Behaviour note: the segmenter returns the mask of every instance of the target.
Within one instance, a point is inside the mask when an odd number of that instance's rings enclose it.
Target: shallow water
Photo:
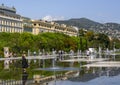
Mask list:
[[[98,77],[89,81],[85,82],[81,82],[80,80],[80,82],[76,81],[78,82],[74,82],[69,80],[61,81],[56,81],[56,85],[120,85],[120,75],[116,76],[110,76],[112,77],[104,76]],[[53,81],[48,84],[49,85],[55,85],[55,82]]]

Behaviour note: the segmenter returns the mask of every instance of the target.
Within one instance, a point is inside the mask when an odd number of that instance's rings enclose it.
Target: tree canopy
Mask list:
[[[71,50],[71,49],[75,51],[79,50],[83,50],[83,51],[90,47],[96,47],[100,46],[104,48],[109,48],[111,45],[111,43],[116,42],[115,45],[116,43],[116,48],[119,48],[120,46],[119,41],[120,43],[120,41],[115,39],[116,40],[110,41],[109,37],[104,34],[99,33],[97,34],[93,33],[95,32],[89,31],[85,32],[84,31],[79,31],[85,33],[81,33],[84,35],[75,37],[74,36],[70,36],[60,33],[50,33],[50,32],[38,34],[39,35],[34,35],[30,33],[24,32],[26,33],[7,33],[1,32],[0,35],[0,56],[3,56],[3,48],[5,47],[9,47],[10,51],[14,53],[21,54],[24,52],[22,51],[27,52],[28,50],[33,51],[43,50],[43,49],[48,52],[52,51],[54,48],[57,52],[59,50],[63,50],[67,52]]]

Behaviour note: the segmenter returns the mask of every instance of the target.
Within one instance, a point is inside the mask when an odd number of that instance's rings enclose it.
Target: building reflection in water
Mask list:
[[[81,70],[80,74],[76,77],[68,78],[68,80],[76,82],[75,81],[79,82],[77,81],[85,82],[89,81],[102,76],[106,76],[110,77],[119,75],[120,73],[120,68],[99,68],[95,69],[92,69],[91,71],[91,68],[89,72],[86,72],[86,70]]]

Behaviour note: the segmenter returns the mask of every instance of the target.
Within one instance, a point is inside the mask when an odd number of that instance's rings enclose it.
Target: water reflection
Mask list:
[[[70,78],[67,79],[69,80],[62,81],[58,81],[57,80],[56,85],[119,85],[120,83],[120,74],[119,76],[120,72],[120,68],[99,68],[92,70],[91,69],[88,71],[83,72],[85,71],[80,71],[83,73],[80,73],[80,75],[76,77]],[[53,82],[50,82],[49,85],[53,85]]]
[[[26,85],[27,80],[28,78],[28,74],[26,70],[27,69],[23,69],[22,76],[22,85]]]
[[[120,73],[120,68],[97,68],[95,69],[93,68],[88,71],[85,71],[85,73],[83,69],[83,71],[80,71],[80,75],[76,77],[68,78],[68,80],[73,81],[77,81],[86,82],[94,79],[99,77],[104,76],[110,77],[119,75]]]
[[[75,82],[67,80],[68,81],[59,81],[55,82],[58,84],[56,85],[119,85],[120,83],[120,74],[119,76],[111,77],[107,78],[109,77],[103,76],[99,77],[87,82]],[[49,82],[49,85],[53,85],[52,81],[50,84]]]

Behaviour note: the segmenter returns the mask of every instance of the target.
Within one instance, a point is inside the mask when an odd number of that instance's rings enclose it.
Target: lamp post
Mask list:
[[[82,38],[80,34],[80,47],[82,53]]]
[[[41,54],[42,56],[45,56],[45,50],[44,47],[46,47],[43,44],[47,44],[40,41],[40,50],[41,50]],[[40,67],[45,68],[45,60],[44,59],[42,59],[42,64],[41,64],[41,60],[39,59],[39,65]],[[42,66],[41,66],[42,65]]]
[[[78,36],[80,40],[80,49],[82,53],[82,47],[83,49],[82,44],[82,33],[80,29],[78,32]]]
[[[41,49],[41,44],[42,42],[40,40],[40,51]]]
[[[114,61],[115,59],[115,50],[116,52],[115,47],[115,42],[113,42],[113,46],[114,56]]]
[[[45,49],[43,48],[46,48],[45,44],[47,43],[43,43],[41,40],[40,42],[40,48],[41,54],[42,56],[45,52]]]
[[[115,42],[113,42],[113,49],[115,53]]]
[[[86,42],[86,49],[88,49],[88,43],[87,38],[85,38]]]

